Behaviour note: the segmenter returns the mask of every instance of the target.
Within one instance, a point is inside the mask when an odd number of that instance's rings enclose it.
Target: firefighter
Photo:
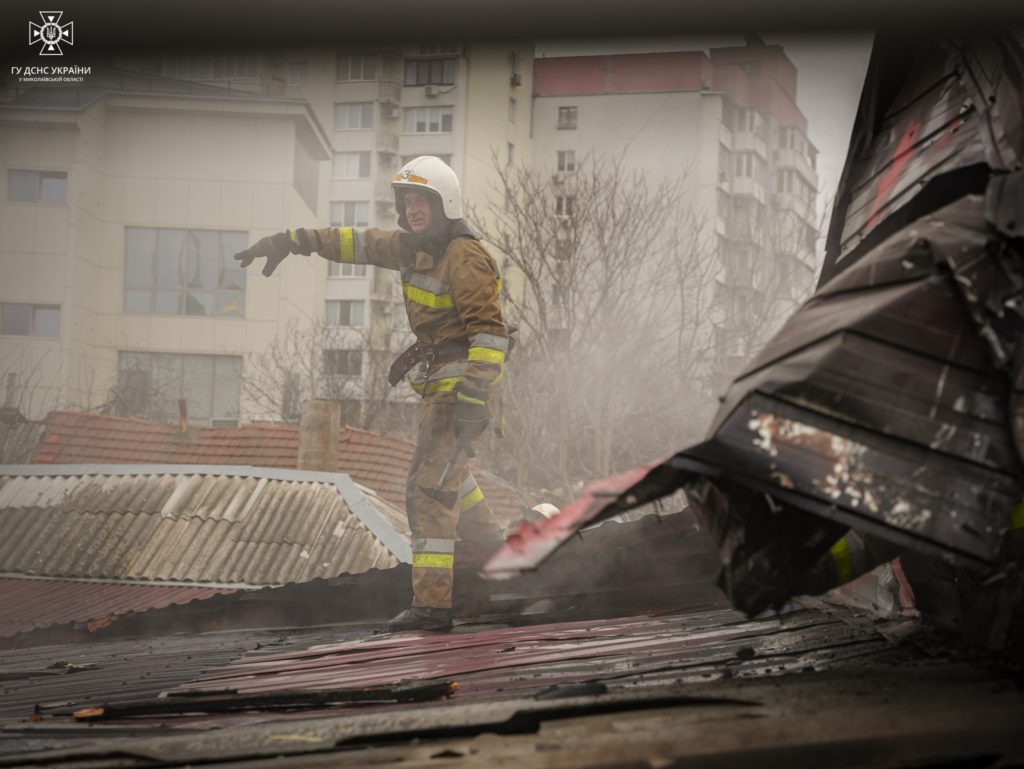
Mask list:
[[[336,228],[288,230],[262,239],[235,256],[245,268],[261,255],[268,258],[262,272],[268,277],[288,254],[317,254],[331,261],[399,270],[409,323],[417,342],[395,361],[389,379],[393,385],[404,376],[422,397],[424,407],[406,487],[406,504],[412,538],[412,606],[389,622],[388,631],[413,630],[446,631],[451,629],[455,532],[464,538],[501,540],[501,534],[481,491],[467,468],[472,442],[488,428],[510,342],[500,305],[500,279],[495,260],[464,222],[459,181],[450,167],[437,157],[421,156],[404,165],[392,182],[400,230]]]

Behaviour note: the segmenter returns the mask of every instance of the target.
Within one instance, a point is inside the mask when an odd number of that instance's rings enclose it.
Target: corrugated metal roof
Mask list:
[[[409,534],[404,514],[342,475],[248,468],[169,466],[107,468],[84,466],[0,466],[0,572],[34,575],[266,585],[288,583],[391,566],[409,559]]]
[[[174,585],[150,585],[86,581],[0,577],[0,636],[9,636],[52,625],[74,622],[86,623],[112,616],[185,603],[235,591],[227,588]]]

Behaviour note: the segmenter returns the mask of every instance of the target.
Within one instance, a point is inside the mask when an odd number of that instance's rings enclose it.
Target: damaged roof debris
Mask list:
[[[580,528],[681,488],[722,554],[720,584],[736,607],[751,615],[784,604],[792,595],[821,592],[899,555],[926,611],[998,648],[1024,639],[1024,577],[1021,572],[1024,429],[1021,394],[1024,389],[1024,244],[1018,231],[1024,219],[1024,133],[1019,119],[1024,98],[1024,49],[1019,35],[1008,33],[972,40],[914,40],[882,35],[877,39],[831,224],[826,261],[817,293],[801,307],[731,385],[704,441],[667,459],[591,487],[582,498],[545,523],[524,523],[485,569],[497,577],[536,567]],[[973,585],[951,605],[941,585]]]

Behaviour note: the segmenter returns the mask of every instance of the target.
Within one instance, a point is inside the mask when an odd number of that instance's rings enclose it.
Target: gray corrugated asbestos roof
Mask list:
[[[405,514],[342,474],[227,466],[147,465],[116,466],[58,465],[0,466],[0,572],[51,576],[260,585],[282,584],[391,566],[412,560]]]

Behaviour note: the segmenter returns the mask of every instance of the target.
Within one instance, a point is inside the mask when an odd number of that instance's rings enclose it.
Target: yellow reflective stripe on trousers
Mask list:
[[[353,228],[338,228],[339,258],[341,262],[348,263],[355,263],[355,253],[353,232]]]
[[[503,365],[505,361],[505,353],[499,350],[483,347],[470,347],[468,353],[468,361],[480,361],[499,365]]]
[[[839,540],[829,549],[835,566],[838,583],[841,584],[850,581],[853,577],[853,566],[848,544],[845,537]]]
[[[412,568],[444,568],[449,569],[453,568],[454,562],[454,554],[425,553],[417,553],[413,555]]]
[[[450,294],[435,294],[410,284],[411,283],[403,283],[403,291],[406,297],[411,301],[421,305],[433,308],[448,308],[453,307],[453,303]]]
[[[460,502],[460,512],[465,511],[484,500],[484,495],[481,488],[478,485],[473,491],[463,497]]]
[[[1009,529],[1014,530],[1024,529],[1024,499],[1022,499],[1013,509],[1010,522]]]
[[[428,383],[425,388],[423,384],[410,384],[416,392],[423,395],[425,389],[427,394],[433,394],[452,391],[457,383],[464,378],[460,376],[435,380]]]

